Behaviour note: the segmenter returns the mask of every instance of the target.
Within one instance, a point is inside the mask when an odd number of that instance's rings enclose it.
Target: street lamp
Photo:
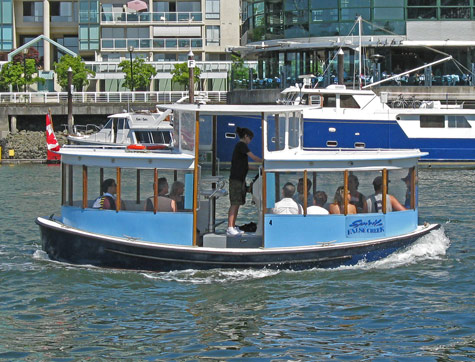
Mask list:
[[[134,50],[134,48],[133,46],[129,46],[128,51],[129,49],[130,63],[131,81],[130,87],[132,92],[134,91],[134,82],[133,69],[132,58],[132,54]]]
[[[24,48],[22,51],[23,55],[23,59],[24,77],[24,91],[26,94],[26,83],[27,85],[26,78],[26,56],[28,52],[28,48]]]
[[[190,50],[187,56],[188,56],[189,79],[189,102],[190,104],[194,103],[194,69],[196,65],[193,52]]]

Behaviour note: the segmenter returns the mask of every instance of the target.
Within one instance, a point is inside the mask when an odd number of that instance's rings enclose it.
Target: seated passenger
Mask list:
[[[168,195],[170,199],[174,200],[176,204],[177,211],[183,211],[184,209],[184,195],[183,197],[184,191],[184,183],[180,181],[175,181],[172,185],[171,190],[169,195]]]
[[[101,187],[101,191],[103,195],[97,198],[94,202],[92,208],[104,210],[116,210],[116,199],[117,185],[114,179],[107,179],[102,182]]]
[[[304,179],[300,178],[298,182],[297,188],[297,192],[293,197],[294,201],[298,202],[300,205],[304,205],[304,188],[303,190]],[[312,193],[309,192],[311,188],[312,184],[312,183],[308,178],[307,180],[307,207],[313,205],[313,197]]]
[[[324,206],[327,201],[327,196],[325,192],[323,191],[317,191],[314,196],[313,199],[313,206],[308,207],[307,210],[307,214],[310,215],[327,215],[329,214],[328,210],[325,209]]]
[[[173,200],[166,196],[168,193],[168,183],[165,177],[160,177],[162,178],[158,178],[158,212],[176,212],[176,204],[175,200]],[[147,198],[145,205],[145,211],[154,211],[154,196]]]
[[[353,175],[355,174],[350,174],[348,178],[348,188],[350,192],[351,196],[350,203],[356,207],[357,213],[366,213],[367,211],[367,207],[366,198],[363,194],[358,191],[359,182],[357,176]]]
[[[295,201],[292,198],[295,192],[295,187],[292,183],[288,182],[284,186],[282,190],[282,194],[283,198],[278,202],[276,202],[274,207],[272,210],[272,214],[303,214],[303,210],[301,205],[300,205]]]
[[[382,188],[383,180],[381,176],[377,176],[373,181],[373,185],[375,193],[369,196],[367,200],[367,209],[369,213],[383,213],[382,206]],[[387,193],[386,198],[386,212],[397,211],[402,211],[407,209],[393,196]]]
[[[339,186],[335,192],[334,201],[330,206],[330,214],[344,214],[344,205],[345,199],[344,190],[344,186]],[[348,214],[356,214],[357,212],[355,205],[353,205],[349,203],[351,196],[349,189],[346,198],[348,201]]]

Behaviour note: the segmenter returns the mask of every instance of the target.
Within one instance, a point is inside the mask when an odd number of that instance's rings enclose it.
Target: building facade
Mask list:
[[[72,1],[36,0],[0,0],[0,51],[5,55],[41,35],[47,37],[81,56],[97,73],[96,78],[92,79],[90,90],[105,91],[113,91],[122,90],[123,76],[117,66],[121,60],[142,57],[156,66],[159,72],[151,85],[151,90],[173,90],[177,85],[172,85],[169,71],[174,62],[186,62],[188,53],[192,51],[199,67],[205,62],[219,64],[214,69],[207,67],[204,71],[205,86],[207,90],[222,90],[226,89],[227,67],[218,63],[227,61],[229,56],[226,52],[226,47],[239,45],[240,17],[239,1],[207,0],[147,0],[143,1],[111,0],[78,0]],[[47,74],[64,53],[49,42],[42,40],[31,45],[38,51],[43,67],[43,74]],[[164,62],[170,65],[164,67]]]
[[[257,77],[267,79],[278,77],[283,80],[283,84],[297,82],[299,75],[311,73],[317,75],[326,70],[325,83],[331,82],[330,76],[336,72],[337,51],[344,51],[344,70],[346,83],[358,76],[360,55],[358,51],[361,41],[362,76],[373,81],[375,75],[379,78],[427,64],[451,54],[457,62],[446,62],[430,68],[433,84],[455,83],[459,85],[468,84],[475,60],[475,0],[247,0],[242,2],[242,24],[241,39],[248,57],[256,58],[259,64]],[[406,81],[417,83],[424,77],[415,77]],[[363,18],[361,29],[355,21],[358,16]]]

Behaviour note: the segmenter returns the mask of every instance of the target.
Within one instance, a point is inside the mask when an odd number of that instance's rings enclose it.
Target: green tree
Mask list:
[[[124,60],[119,63],[119,67],[124,74],[125,72],[125,77],[124,86],[130,89],[134,89],[146,90],[150,85],[151,80],[157,73],[156,69],[150,64],[146,64],[144,58],[137,58],[132,61],[132,73],[131,72],[131,64],[129,60]],[[132,78],[132,74],[133,72],[133,80]]]
[[[248,79],[249,75],[249,68],[244,66],[244,61],[241,57],[240,55],[231,54],[232,64],[232,68],[234,79]]]
[[[58,82],[61,87],[67,88],[68,84],[68,70],[71,66],[72,72],[72,83],[77,91],[82,91],[83,87],[86,87],[89,83],[88,75],[94,76],[95,72],[92,70],[87,68],[81,57],[79,56],[74,57],[68,54],[67,55],[62,56],[59,62],[54,64],[54,68],[58,78]]]
[[[186,62],[184,63],[179,63],[174,65],[174,69],[171,71],[172,77],[172,81],[178,83],[182,85],[187,89],[188,89],[189,83],[189,69],[187,64]],[[199,82],[200,78],[201,71],[198,67],[194,67],[194,84],[198,82]]]
[[[12,61],[4,64],[0,72],[0,86],[4,89],[8,89],[10,85],[16,91],[21,91],[27,86],[31,84],[38,83],[44,83],[45,79],[38,77],[39,76],[34,77],[35,73],[37,73],[36,63],[34,59],[25,59],[24,64],[22,60],[22,62],[16,62]]]

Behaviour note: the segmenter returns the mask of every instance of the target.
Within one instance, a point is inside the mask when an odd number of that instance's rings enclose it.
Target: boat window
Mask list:
[[[366,146],[364,142],[355,142],[354,145],[355,148],[365,148]]]
[[[111,117],[104,126],[103,128],[106,129],[112,129],[112,126],[113,120]]]
[[[423,128],[444,128],[445,126],[445,117],[442,115],[421,115],[420,118],[420,127]]]
[[[335,108],[336,106],[336,95],[325,95],[324,98],[323,106],[326,107],[331,107]]]
[[[124,121],[124,129],[130,129],[129,124],[129,122],[127,118],[125,118]]]
[[[320,95],[312,95],[311,94],[310,99],[309,105],[321,105],[321,99]]]
[[[355,108],[359,109],[360,107],[352,95],[340,95],[340,107],[343,108]]]
[[[336,141],[327,141],[326,143],[327,147],[336,147],[338,146],[338,142]]]
[[[124,127],[124,120],[123,118],[119,118],[117,122],[117,129],[122,130]]]
[[[471,126],[469,122],[467,120],[465,116],[459,115],[455,115],[451,116],[448,116],[448,127],[451,128],[471,128]]]
[[[336,213],[344,213],[344,201],[341,190],[344,186],[346,174],[342,171],[328,172],[315,172],[308,171],[307,176],[307,214],[326,214],[323,209]],[[302,213],[305,201],[304,192],[304,172],[267,172],[266,177],[266,205],[267,213],[275,213],[294,214],[298,213],[295,204],[289,199],[279,202],[287,197],[283,193],[294,187],[294,192],[290,198],[302,206]],[[382,212],[382,171],[349,171],[348,178],[349,204],[354,204],[355,208],[349,207],[349,213]],[[388,172],[387,193],[392,196],[387,198],[387,212],[411,208],[412,178],[412,173],[418,170],[407,169],[392,170]],[[416,185],[415,200],[417,207],[417,187]],[[394,207],[391,199],[397,200],[399,207],[394,201]],[[311,209],[308,208],[312,206],[320,206]]]
[[[225,138],[230,139],[234,139],[236,138],[236,134],[234,133],[226,132],[225,134]]]

